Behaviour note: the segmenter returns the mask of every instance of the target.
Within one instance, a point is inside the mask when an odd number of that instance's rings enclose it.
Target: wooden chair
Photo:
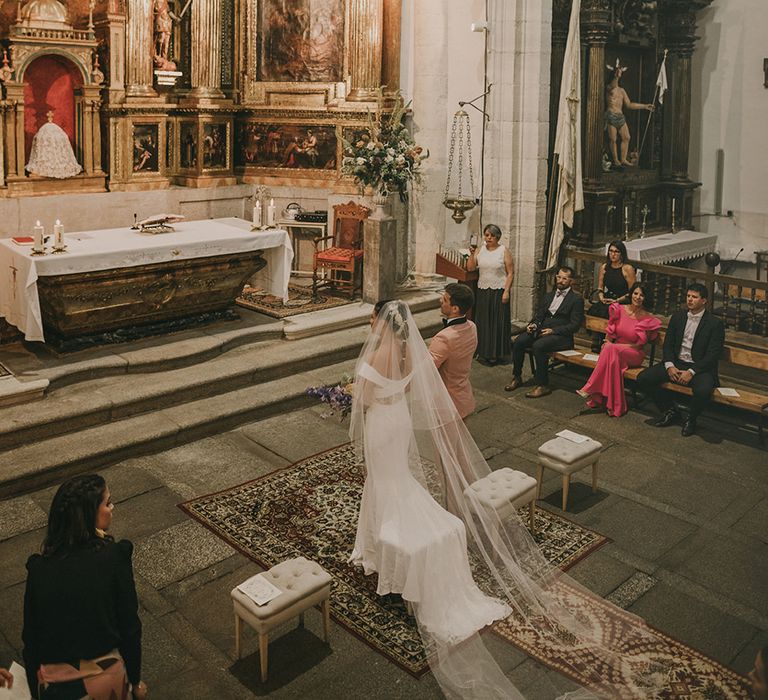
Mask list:
[[[313,259],[313,282],[312,286],[313,298],[317,296],[317,292],[320,286],[349,291],[350,299],[354,297],[356,290],[362,287],[363,235],[364,221],[371,211],[365,206],[351,202],[334,206],[332,235],[314,238],[315,249]],[[330,246],[323,250],[318,247],[324,242],[330,242]],[[329,273],[320,280],[320,274],[325,272]]]

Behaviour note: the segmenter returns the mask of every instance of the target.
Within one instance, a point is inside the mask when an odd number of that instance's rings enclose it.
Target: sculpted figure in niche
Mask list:
[[[654,111],[654,106],[651,104],[631,102],[626,91],[619,85],[619,81],[628,68],[621,65],[617,58],[615,67],[607,66],[608,70],[612,71],[613,76],[606,86],[606,104],[605,119],[612,165],[614,169],[621,170],[626,166],[637,165],[637,160],[628,159],[630,140],[630,133],[623,109]],[[620,150],[617,142],[619,138],[621,141]]]
[[[154,62],[157,69],[160,70],[172,71],[176,70],[176,64],[170,58],[170,44],[173,27],[173,21],[179,19],[172,11],[169,4],[169,0],[154,0]]]
[[[64,130],[53,122],[54,111],[47,112],[48,123],[42,125],[33,138],[29,161],[26,166],[26,170],[31,174],[50,178],[64,179],[72,177],[80,173],[82,168],[76,159],[68,136]]]

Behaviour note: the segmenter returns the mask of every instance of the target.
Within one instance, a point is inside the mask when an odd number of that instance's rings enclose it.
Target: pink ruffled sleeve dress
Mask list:
[[[640,320],[630,317],[625,306],[615,303],[609,307],[609,320],[606,330],[607,339],[614,341],[604,344],[598,362],[589,379],[580,392],[590,394],[590,406],[597,406],[604,401],[609,415],[619,417],[628,411],[624,389],[623,374],[627,368],[641,366],[645,356],[644,350],[631,346],[636,345],[643,346],[656,338],[661,324],[660,320],[653,316],[648,316]]]

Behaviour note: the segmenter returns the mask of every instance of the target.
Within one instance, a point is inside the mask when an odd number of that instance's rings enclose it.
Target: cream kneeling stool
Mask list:
[[[590,438],[580,444],[559,436],[546,442],[538,448],[538,470],[537,474],[538,490],[537,497],[540,497],[541,485],[545,466],[562,474],[562,510],[566,512],[571,474],[588,466],[592,466],[592,491],[597,492],[597,482],[598,462],[602,444]]]
[[[495,511],[502,521],[516,510],[528,504],[530,509],[529,515],[531,532],[535,532],[535,502],[537,498],[538,488],[537,480],[525,473],[508,468],[502,468],[494,471],[465,488],[465,495],[469,496],[471,490],[486,509]]]
[[[268,649],[269,631],[278,625],[298,615],[303,626],[305,611],[318,603],[322,603],[324,634],[324,641],[328,642],[330,614],[330,593],[332,577],[319,565],[302,557],[298,557],[278,564],[262,574],[271,583],[282,591],[281,595],[263,605],[259,605],[237,588],[232,589],[231,594],[234,606],[235,622],[235,649],[238,660],[241,656],[241,644],[242,620],[258,632],[260,657],[261,681],[266,682],[268,673]]]

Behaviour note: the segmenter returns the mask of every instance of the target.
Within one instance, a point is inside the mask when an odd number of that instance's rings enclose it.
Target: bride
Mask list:
[[[411,605],[431,668],[448,698],[523,698],[482,642],[480,630],[511,615],[517,624],[526,625],[535,644],[568,647],[567,661],[557,659],[561,672],[581,679],[590,690],[579,691],[579,697],[650,697],[648,659],[640,655],[628,656],[615,651],[616,638],[603,639],[599,629],[569,609],[563,590],[578,590],[582,596],[595,597],[548,563],[516,514],[501,522],[494,511],[485,509],[468,486],[491,471],[455,409],[430,356],[407,305],[402,300],[377,303],[371,318],[371,331],[357,360],[350,435],[366,470],[355,544],[349,561],[378,576],[378,594],[398,593]],[[622,648],[642,647],[655,636],[642,621],[622,611]],[[444,508],[449,501],[456,516]]]

